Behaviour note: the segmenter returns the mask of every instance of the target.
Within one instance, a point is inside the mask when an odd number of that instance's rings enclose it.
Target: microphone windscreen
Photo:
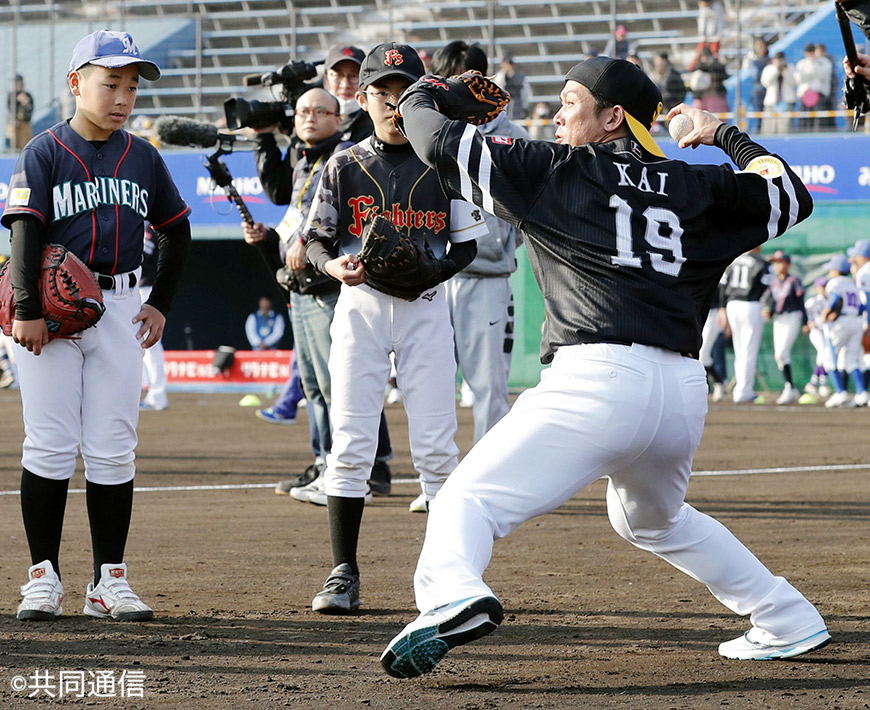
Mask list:
[[[155,130],[159,139],[163,143],[172,145],[185,146],[210,147],[216,144],[218,140],[218,130],[214,125],[178,116],[162,116],[155,123]]]

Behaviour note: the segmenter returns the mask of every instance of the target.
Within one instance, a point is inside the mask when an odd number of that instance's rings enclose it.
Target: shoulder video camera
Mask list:
[[[247,86],[279,86],[281,90],[281,101],[266,101],[248,100],[238,97],[232,97],[223,102],[226,122],[228,130],[237,130],[244,127],[263,128],[277,124],[288,133],[293,127],[294,106],[296,98],[307,88],[304,82],[315,77],[317,73],[316,65],[323,62],[312,63],[301,61],[292,61],[275,71],[244,76],[243,82]]]

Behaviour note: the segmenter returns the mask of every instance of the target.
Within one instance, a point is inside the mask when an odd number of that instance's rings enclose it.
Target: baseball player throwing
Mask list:
[[[707,405],[705,370],[697,358],[703,323],[719,279],[734,257],[780,234],[812,212],[811,196],[787,164],[739,131],[703,111],[680,104],[669,113],[690,115],[695,127],[681,139],[680,146],[716,145],[740,167],[691,165],[664,158],[647,131],[662,107],[659,91],[641,70],[626,61],[597,57],[575,65],[567,75],[556,120],[557,143],[485,140],[474,127],[441,115],[438,91],[413,85],[399,104],[411,144],[453,196],[466,198],[523,229],[532,267],[547,306],[541,360],[551,364],[537,387],[522,394],[510,412],[467,455],[441,489],[431,506],[425,540],[414,579],[419,616],[391,641],[380,660],[393,677],[413,677],[432,670],[450,649],[492,632],[503,620],[502,606],[482,577],[493,552],[493,542],[529,519],[552,510],[600,477],[608,478],[607,513],[616,532],[636,546],[654,553],[703,584],[728,608],[751,619],[748,633],[720,645],[720,655],[738,660],[795,656],[825,645],[830,638],[819,612],[786,580],[772,573],[721,524],[684,502],[693,456],[702,436]]]
[[[93,548],[94,577],[85,594],[84,614],[95,617],[129,620],[149,620],[154,613],[130,588],[123,559],[131,514],[143,352],[160,340],[168,310],[182,271],[190,243],[189,213],[156,149],[121,128],[133,110],[140,76],[153,81],[160,77],[157,65],[142,58],[130,34],[100,30],[85,37],[74,49],[67,82],[77,104],[74,117],[43,132],[28,143],[16,163],[2,224],[12,231],[12,281],[16,306],[12,333],[16,342],[25,430],[22,461],[21,506],[32,563],[17,612],[20,620],[50,620],[61,614],[64,593],[58,561],[67,491],[80,448],[85,466],[87,504]],[[60,243],[96,272],[106,310],[97,327],[86,329],[79,338],[49,340],[38,290],[42,245]],[[149,300],[142,305],[137,285],[141,271],[144,222],[146,218],[157,233],[158,265]]]

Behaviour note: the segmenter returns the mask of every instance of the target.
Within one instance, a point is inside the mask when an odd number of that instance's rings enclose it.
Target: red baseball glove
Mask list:
[[[60,245],[53,244],[45,247],[42,253],[42,265],[39,285],[43,314],[48,330],[49,340],[74,337],[82,331],[96,324],[105,310],[100,287],[94,274],[80,259]],[[9,265],[8,261],[0,271],[0,328],[7,335],[11,335],[15,312]]]

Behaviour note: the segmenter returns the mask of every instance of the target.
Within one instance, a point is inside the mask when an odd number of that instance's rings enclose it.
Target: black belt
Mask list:
[[[115,288],[115,278],[111,276],[97,273],[99,274],[95,274],[100,288],[104,290],[111,290]],[[132,272],[128,274],[129,278],[129,287],[131,288],[135,286],[137,282],[136,274]]]

